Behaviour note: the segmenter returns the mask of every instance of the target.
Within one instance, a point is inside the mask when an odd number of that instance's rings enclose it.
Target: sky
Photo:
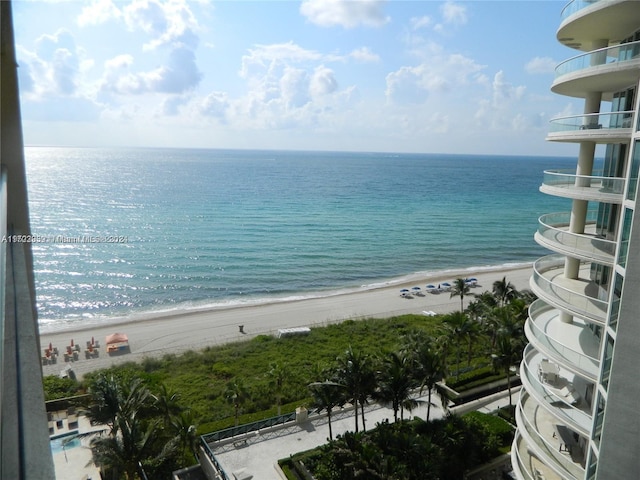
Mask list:
[[[545,0],[528,1],[324,0],[217,1],[209,0],[14,0],[13,7],[25,145],[224,148],[525,155],[575,155],[575,147],[545,141],[550,118],[580,113],[578,101],[549,92],[556,65],[576,53],[558,43],[555,35],[565,1]]]

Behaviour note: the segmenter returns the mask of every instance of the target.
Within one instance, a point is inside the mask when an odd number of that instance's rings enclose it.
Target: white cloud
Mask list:
[[[423,16],[419,17],[411,17],[410,22],[412,30],[417,30],[425,28],[431,26],[433,22],[431,18],[428,16]]]
[[[382,0],[303,0],[300,9],[300,13],[313,23],[320,26],[325,27],[341,26],[348,29],[362,25],[372,27],[379,27],[389,22],[390,18],[384,14],[383,9],[386,2]]]
[[[153,39],[144,45],[144,49],[151,49],[166,45],[180,45],[195,48],[199,41],[198,31],[199,25],[187,1],[183,0],[167,0],[163,2],[159,0],[133,0],[132,3],[123,8],[124,19],[129,29],[134,30],[141,29]]]
[[[130,55],[120,55],[110,60],[105,63],[105,70],[101,84],[101,90],[122,95],[152,93],[165,93],[176,94],[186,92],[196,87],[202,78],[202,74],[197,67],[194,53],[188,48],[181,47],[171,50],[167,64],[150,71],[136,73],[131,71],[135,59]]]
[[[473,60],[460,54],[452,54],[450,55],[436,55],[427,59],[419,65],[402,67],[396,71],[388,74],[386,79],[387,85],[386,95],[389,102],[394,103],[422,103],[430,93],[437,93],[441,94],[449,92],[453,89],[471,83],[479,83],[483,81],[482,71],[485,67],[477,63]]]
[[[454,26],[456,27],[464,25],[468,22],[468,15],[466,7],[448,0],[440,7],[443,21],[434,26],[434,30],[440,33],[447,33],[446,26]]]
[[[352,51],[348,56],[360,62],[366,63],[371,62],[380,62],[380,56],[374,53],[368,48],[366,47],[362,47]]]
[[[441,6],[441,10],[445,23],[449,24],[458,25],[462,25],[466,24],[468,20],[467,9],[463,6],[452,1],[447,1]]]
[[[500,71],[495,74],[493,82],[493,106],[498,107],[506,104],[510,102],[520,100],[523,96],[526,90],[526,86],[514,86],[505,80],[505,75],[503,71]]]
[[[94,0],[88,5],[84,6],[77,19],[78,25],[82,27],[101,24],[113,19],[118,19],[122,17],[122,11],[114,4],[112,0]]]
[[[324,96],[333,93],[338,90],[338,83],[332,70],[322,65],[317,67],[316,67],[311,78],[309,89],[310,94],[314,97]]]
[[[556,61],[549,57],[536,57],[531,60],[525,65],[525,72],[532,74],[543,74],[554,73],[557,63]]]
[[[199,113],[205,116],[217,118],[221,120],[225,120],[227,111],[230,106],[228,95],[226,92],[212,92],[205,97],[200,103],[197,108],[198,108]]]

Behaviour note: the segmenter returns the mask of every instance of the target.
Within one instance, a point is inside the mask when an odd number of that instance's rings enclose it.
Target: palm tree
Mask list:
[[[124,402],[124,394],[120,383],[114,375],[107,376],[101,373],[89,387],[89,393],[92,398],[92,403],[87,412],[87,415],[92,425],[108,425],[111,433],[114,434],[117,430],[116,418],[120,411],[122,403]]]
[[[494,282],[492,287],[492,291],[495,297],[498,302],[499,306],[503,306],[510,301],[518,297],[519,293],[515,287],[511,282],[507,282],[506,277],[503,277],[502,280],[498,280]]]
[[[269,384],[275,396],[277,408],[277,415],[280,416],[282,403],[284,386],[288,377],[288,370],[286,365],[284,365],[277,363],[270,364],[270,368],[267,374],[269,378]]]
[[[415,368],[413,375],[420,384],[420,394],[425,387],[428,393],[427,404],[427,414],[426,421],[428,422],[430,418],[430,411],[432,404],[432,392],[435,390],[442,400],[443,405],[447,404],[445,392],[440,383],[445,378],[446,372],[445,363],[443,354],[436,349],[431,342],[426,342],[417,347],[414,353],[415,363]]]
[[[344,386],[338,383],[327,380],[320,382],[314,382],[308,385],[309,388],[314,398],[315,403],[320,409],[320,411],[325,410],[327,411],[327,415],[329,431],[329,439],[333,440],[331,419],[333,410],[336,406],[343,406],[346,400]]]
[[[88,410],[87,414],[92,424],[103,424],[109,426],[109,435],[96,437],[91,442],[91,446],[94,463],[104,471],[113,473],[115,478],[120,478],[123,474],[127,479],[146,478],[145,467],[156,468],[175,456],[177,442],[163,434],[162,424],[167,423],[168,419],[163,415],[154,417],[154,413],[158,410],[155,398],[139,378],[135,378],[126,384],[119,378],[102,374],[97,377],[90,388],[90,392],[93,398],[93,403]]]
[[[398,411],[400,411],[400,419],[403,420],[403,413],[405,408],[410,411],[419,404],[415,399],[411,399],[411,391],[414,386],[413,378],[411,374],[413,370],[409,355],[402,355],[392,351],[383,361],[382,369],[378,374],[378,388],[375,393],[375,397],[380,400],[391,404],[394,414],[394,422],[398,422]]]
[[[161,422],[158,418],[150,422],[146,422],[136,415],[137,412],[131,412],[126,415],[122,414],[117,416],[116,420],[118,434],[94,438],[91,443],[92,454],[94,463],[102,469],[113,473],[115,478],[119,478],[122,473],[127,480],[133,480],[139,478],[144,479],[148,478],[144,469],[144,463],[150,466],[159,465],[176,452],[177,441],[166,442],[159,452],[156,443],[161,433]]]
[[[183,407],[179,404],[180,394],[170,390],[162,383],[159,388],[159,393],[154,395],[153,396],[155,400],[156,407],[162,415],[166,418],[180,414],[183,409]]]
[[[227,383],[226,388],[224,395],[227,401],[232,404],[234,408],[235,424],[237,427],[239,420],[239,412],[242,405],[248,397],[247,391],[241,379],[236,378],[232,380]]]
[[[460,311],[464,311],[464,303],[463,303],[465,295],[468,295],[470,291],[470,285],[466,282],[464,278],[456,278],[453,282],[452,287],[450,291],[450,298],[453,298],[455,295],[460,297],[461,306]]]
[[[196,426],[195,426],[191,412],[187,410],[171,416],[170,422],[171,428],[174,434],[181,452],[182,458],[186,457],[184,453],[188,450],[195,460],[198,461],[197,452],[197,440],[198,438]]]
[[[500,370],[506,373],[507,379],[507,384],[509,395],[509,406],[512,407],[511,382],[511,368],[521,359],[523,348],[521,340],[507,335],[499,335],[496,343],[497,351],[492,356],[492,362],[496,370]]]
[[[349,347],[343,356],[338,358],[338,368],[336,372],[337,378],[335,380],[346,388],[348,400],[354,404],[355,410],[355,431],[358,432],[358,408],[360,408],[362,417],[363,431],[365,428],[364,406],[367,402],[368,397],[375,391],[375,373],[372,367],[370,358],[356,351]]]
[[[452,313],[445,315],[443,319],[443,325],[450,336],[455,341],[457,346],[456,351],[456,362],[457,366],[456,371],[456,377],[459,377],[460,365],[460,360],[463,340],[467,340],[469,353],[468,356],[468,363],[470,364],[471,353],[473,344],[472,341],[478,331],[477,324],[471,320],[462,312],[452,312]]]

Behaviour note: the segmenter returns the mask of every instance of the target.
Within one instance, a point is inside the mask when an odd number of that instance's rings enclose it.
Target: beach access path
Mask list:
[[[383,318],[406,314],[420,314],[424,312],[447,313],[460,308],[460,297],[451,297],[448,292],[403,298],[399,289],[420,286],[423,291],[426,284],[436,284],[460,278],[476,277],[478,281],[477,286],[471,289],[471,294],[491,291],[494,282],[504,277],[519,290],[528,289],[532,271],[531,266],[524,267],[476,271],[463,270],[421,278],[412,278],[410,282],[389,284],[374,288],[364,288],[330,296],[252,305],[212,308],[205,311],[199,311],[158,315],[151,318],[136,318],[99,324],[95,323],[53,332],[44,332],[40,334],[41,353],[50,343],[62,353],[72,340],[81,347],[78,360],[66,362],[61,354],[56,364],[42,366],[44,375],[57,375],[69,365],[79,379],[86,373],[128,361],[140,362],[145,358],[182,353],[188,350],[201,350],[210,346],[249,339],[259,335],[275,335],[279,329],[301,327],[318,327],[350,319]],[[108,356],[105,346],[105,337],[116,332],[125,333],[129,338],[130,352]],[[85,358],[84,352],[85,344],[93,338],[101,343],[100,353],[97,358]],[[472,300],[470,296],[464,300],[465,307]],[[244,333],[239,332],[242,324]]]

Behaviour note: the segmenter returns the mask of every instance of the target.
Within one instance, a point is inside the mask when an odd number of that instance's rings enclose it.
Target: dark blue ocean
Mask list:
[[[469,268],[475,269],[529,263],[545,252],[532,240],[540,214],[569,210],[569,201],[541,194],[538,190],[545,169],[571,168],[576,161],[568,158],[366,153],[161,149],[105,149],[28,147],[26,152],[35,267],[38,308],[42,331],[64,327],[73,322],[100,321],[158,311],[185,310],[224,304],[254,303],[332,294],[344,290],[393,282],[416,273]]]

